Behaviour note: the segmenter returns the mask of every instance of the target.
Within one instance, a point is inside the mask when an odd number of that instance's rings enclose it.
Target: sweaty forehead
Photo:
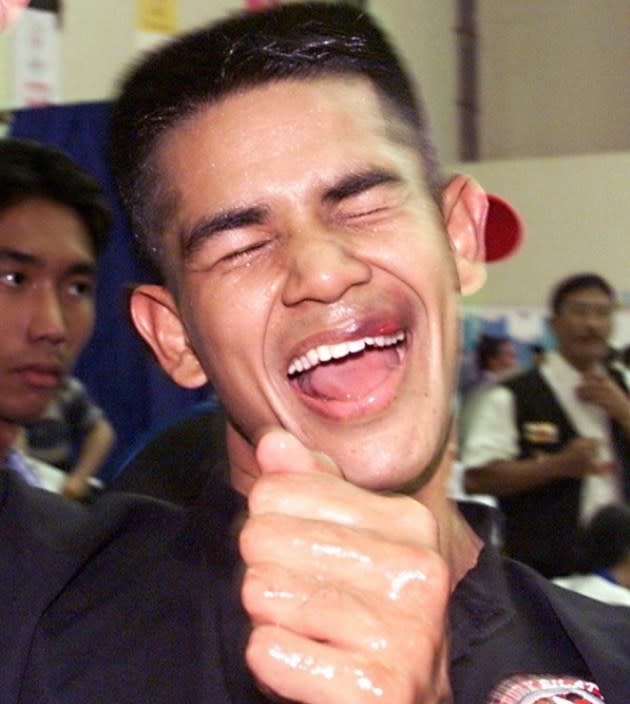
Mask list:
[[[314,127],[327,128],[333,107],[338,109],[334,116],[338,121],[340,116],[348,121],[358,121],[361,128],[381,133],[392,141],[415,146],[414,129],[401,118],[389,100],[379,95],[371,83],[366,79],[354,76],[329,76],[306,79],[284,79],[266,83],[232,92],[209,104],[202,104],[190,115],[173,127],[161,141],[161,146],[169,148],[173,135],[184,136],[191,143],[201,137],[216,137],[214,144],[219,147],[234,134],[238,135],[237,139],[251,135],[258,139],[262,133],[267,141],[285,138],[286,132],[278,128],[303,121]],[[199,127],[204,124],[204,135],[200,134]],[[206,115],[211,115],[210,120],[203,120]]]
[[[225,176],[239,179],[240,183],[255,179],[257,171],[275,161],[274,174],[285,175],[292,169],[295,176],[334,167],[336,154],[339,168],[356,166],[361,159],[370,158],[370,149],[374,155],[402,147],[413,159],[415,172],[419,161],[413,128],[397,116],[384,98],[379,97],[369,82],[359,78],[336,77],[304,80],[282,80],[230,94],[214,104],[202,106],[192,115],[169,130],[162,138],[156,150],[160,173],[163,177],[162,200],[174,204],[166,195],[181,191],[184,197],[191,182],[199,184],[208,179],[218,179],[217,187],[221,188]]]

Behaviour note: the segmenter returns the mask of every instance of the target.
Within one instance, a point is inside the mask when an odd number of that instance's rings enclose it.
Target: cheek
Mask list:
[[[214,378],[224,376],[224,370],[237,368],[242,369],[246,362],[261,346],[265,328],[266,312],[266,302],[259,292],[239,282],[225,283],[225,285],[209,284],[188,289],[180,298],[187,303],[183,315],[186,331],[193,349],[205,369],[210,370]]]
[[[75,307],[67,314],[71,350],[77,355],[90,338],[94,330],[95,318],[94,304],[86,302]]]

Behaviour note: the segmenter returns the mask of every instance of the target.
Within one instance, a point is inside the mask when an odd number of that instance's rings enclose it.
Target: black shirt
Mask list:
[[[194,503],[184,507],[131,494],[107,493],[87,508],[28,486],[8,472],[0,472],[0,691],[2,704],[203,704],[264,703],[244,663],[243,652],[249,625],[239,600],[240,563],[234,527],[245,501],[220,476],[212,479]],[[501,558],[490,546],[483,551],[478,564],[456,588],[451,601],[451,680],[456,704],[481,704],[500,681],[515,673],[569,675],[594,681],[600,686],[608,704],[623,704],[627,699],[627,675],[630,670],[630,609],[606,606],[555,587],[524,566]]]

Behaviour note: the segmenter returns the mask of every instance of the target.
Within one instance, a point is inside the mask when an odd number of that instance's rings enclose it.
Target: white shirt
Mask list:
[[[512,392],[504,387],[498,386],[486,390],[476,403],[474,417],[469,419],[469,427],[462,446],[462,462],[466,468],[481,467],[493,461],[514,459],[519,456],[518,431],[516,422],[515,401]],[[609,465],[615,463],[609,420],[604,410],[597,406],[582,401],[575,395],[575,389],[581,381],[581,375],[557,352],[548,352],[540,372],[552,389],[558,402],[580,436],[594,438],[600,441],[600,462]],[[621,491],[617,477],[612,472],[604,474],[587,476],[582,482],[580,516],[582,521],[586,521],[603,505],[621,500]]]
[[[557,578],[553,580],[555,584],[603,602],[616,605],[630,606],[630,590],[622,586],[609,581],[602,577],[596,574],[590,574],[586,575],[576,574],[567,577]]]
[[[26,456],[22,451],[14,446],[6,451],[4,462],[4,466],[19,475],[27,483],[38,488],[44,489],[56,493],[61,493],[66,476],[63,471],[46,463],[31,457]]]

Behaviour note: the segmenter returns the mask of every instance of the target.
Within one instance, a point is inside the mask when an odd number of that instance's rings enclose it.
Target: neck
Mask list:
[[[609,571],[613,577],[616,583],[629,589],[630,589],[630,557],[626,557],[626,559],[609,569]]]
[[[466,521],[458,509],[454,501],[447,496],[447,483],[456,457],[456,445],[452,441],[448,445],[433,479],[412,496],[428,508],[438,522],[439,552],[451,570],[451,584],[453,589],[458,583],[475,565],[482,548],[483,542]]]
[[[256,461],[254,448],[232,424],[228,419],[226,426],[226,444],[229,467],[229,471],[230,483],[234,489],[245,496],[248,495],[260,473]]]
[[[598,361],[591,358],[579,358],[566,353],[565,351],[559,350],[560,353],[567,363],[582,374],[584,374],[595,369],[598,365]]]

